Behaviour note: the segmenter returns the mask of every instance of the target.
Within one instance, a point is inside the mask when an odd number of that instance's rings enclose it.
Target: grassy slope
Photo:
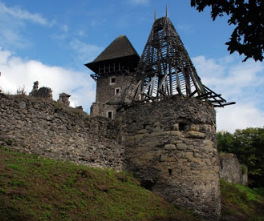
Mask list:
[[[118,173],[111,170],[96,169],[77,165],[67,162],[66,163],[42,158],[34,155],[29,155],[16,152],[0,147],[0,221],[30,221],[51,220],[62,221],[70,220],[79,221],[83,220],[90,221],[142,221],[160,220],[186,221],[199,220],[186,212],[174,207],[153,193],[140,187],[135,179],[125,173]]]
[[[222,203],[222,209],[223,219],[221,220],[228,221],[264,221],[264,200],[263,193],[260,193],[260,191],[251,189],[245,186],[236,184],[238,185],[231,184],[221,180]]]
[[[111,170],[96,169],[77,165],[67,162],[54,161],[36,156],[14,152],[8,149],[0,147],[0,221],[43,221],[48,220],[65,221],[69,220],[80,221],[167,221],[197,221],[199,220],[187,212],[174,207],[153,193],[140,187],[137,181],[131,176],[125,173],[118,173]],[[264,197],[256,191],[244,186],[231,184],[221,181],[221,185],[223,208],[223,221],[259,221],[264,220]]]

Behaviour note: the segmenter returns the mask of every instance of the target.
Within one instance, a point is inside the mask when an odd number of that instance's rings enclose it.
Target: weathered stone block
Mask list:
[[[187,145],[183,143],[177,143],[176,146],[178,150],[186,150],[187,149]]]
[[[138,130],[137,133],[140,134],[144,134],[148,133],[148,130],[146,129],[140,129],[142,130]]]
[[[179,129],[179,125],[180,124],[176,123],[172,125],[174,126],[172,127],[174,131],[178,131]]]
[[[195,131],[188,131],[187,135],[186,136],[190,138],[195,138],[202,139],[206,137],[206,134],[201,132]]]
[[[170,135],[177,136],[182,136],[182,132],[178,131],[177,131],[173,130],[175,131],[170,131]]]
[[[176,148],[175,144],[165,144],[164,149],[169,150],[175,150]]]
[[[195,124],[191,124],[190,129],[192,131],[199,131],[200,129],[200,125]]]

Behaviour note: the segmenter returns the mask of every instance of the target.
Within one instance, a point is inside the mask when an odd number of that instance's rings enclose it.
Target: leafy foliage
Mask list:
[[[219,151],[235,153],[239,159],[240,163],[244,164],[248,166],[249,177],[251,182],[251,185],[256,186],[264,186],[264,128],[249,128],[242,130],[236,130],[234,134],[226,132],[221,132],[217,133],[217,144]]]
[[[257,61],[263,61],[264,43],[264,0],[191,0],[191,6],[196,8],[199,12],[203,11],[207,7],[211,7],[211,16],[214,21],[218,16],[228,15],[229,17],[228,21],[229,25],[234,25],[234,29],[229,41],[226,44],[231,54],[236,51],[240,54],[244,54],[245,56],[244,62],[249,58],[252,58]]]

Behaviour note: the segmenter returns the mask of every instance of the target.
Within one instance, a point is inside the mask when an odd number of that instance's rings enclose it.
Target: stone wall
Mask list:
[[[0,145],[10,146],[21,151],[37,154],[48,157],[57,159],[68,160],[78,163],[100,167],[111,167],[119,170],[122,169],[123,149],[115,140],[118,132],[113,121],[100,117],[91,118],[80,110],[65,107],[61,104],[50,100],[25,96],[15,96],[0,94]]]
[[[172,203],[189,208],[210,220],[219,220],[221,207],[220,202],[219,171],[219,160],[215,140],[215,112],[212,106],[193,98],[187,98],[175,96],[162,101],[135,105],[120,113],[118,113],[117,120],[121,126],[120,131],[121,131],[120,142],[126,146],[125,151],[126,169],[130,170],[140,179],[143,186],[163,196]]]
[[[243,168],[239,162],[235,154],[229,153],[220,153],[220,166],[221,164],[220,171],[220,178],[221,178],[231,183],[247,185],[248,182],[247,169],[244,165],[244,171]]]
[[[96,102],[92,104],[91,111],[91,115],[94,116],[98,116],[109,117],[107,112],[112,112],[112,119],[114,119],[115,118],[116,110],[118,107],[118,105],[113,105],[120,103],[121,99],[121,97],[125,91],[128,86],[133,82],[135,81],[133,77],[127,73],[125,74],[116,74],[112,73],[114,74],[110,74],[102,76],[97,79],[96,98]],[[115,79],[113,83],[111,79]],[[109,103],[112,105],[107,105],[107,103]],[[117,90],[120,92],[116,93],[116,91]]]
[[[212,106],[193,98],[187,98],[176,96],[157,102],[136,104],[127,109],[117,113],[117,117],[115,121],[102,117],[89,117],[82,111],[67,107],[51,100],[24,96],[15,96],[0,94],[0,145],[9,146],[20,151],[37,154],[56,159],[68,160],[82,164],[99,167],[109,167],[120,170],[126,169],[132,172],[140,179],[143,186],[163,196],[174,204],[189,208],[210,220],[217,220],[220,215],[219,161],[215,141],[215,112]]]

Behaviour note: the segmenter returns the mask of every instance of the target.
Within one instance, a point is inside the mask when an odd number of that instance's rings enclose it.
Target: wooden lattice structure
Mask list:
[[[234,102],[228,103],[221,96],[202,84],[201,80],[198,75],[192,62],[183,44],[170,19],[166,16],[155,20],[152,29],[138,65],[137,72],[138,83],[134,89],[132,100],[140,100],[144,101],[156,99],[161,99],[166,96],[171,96],[176,94],[188,97],[196,97],[202,100],[208,101],[216,107],[222,107],[226,105],[234,104]]]

